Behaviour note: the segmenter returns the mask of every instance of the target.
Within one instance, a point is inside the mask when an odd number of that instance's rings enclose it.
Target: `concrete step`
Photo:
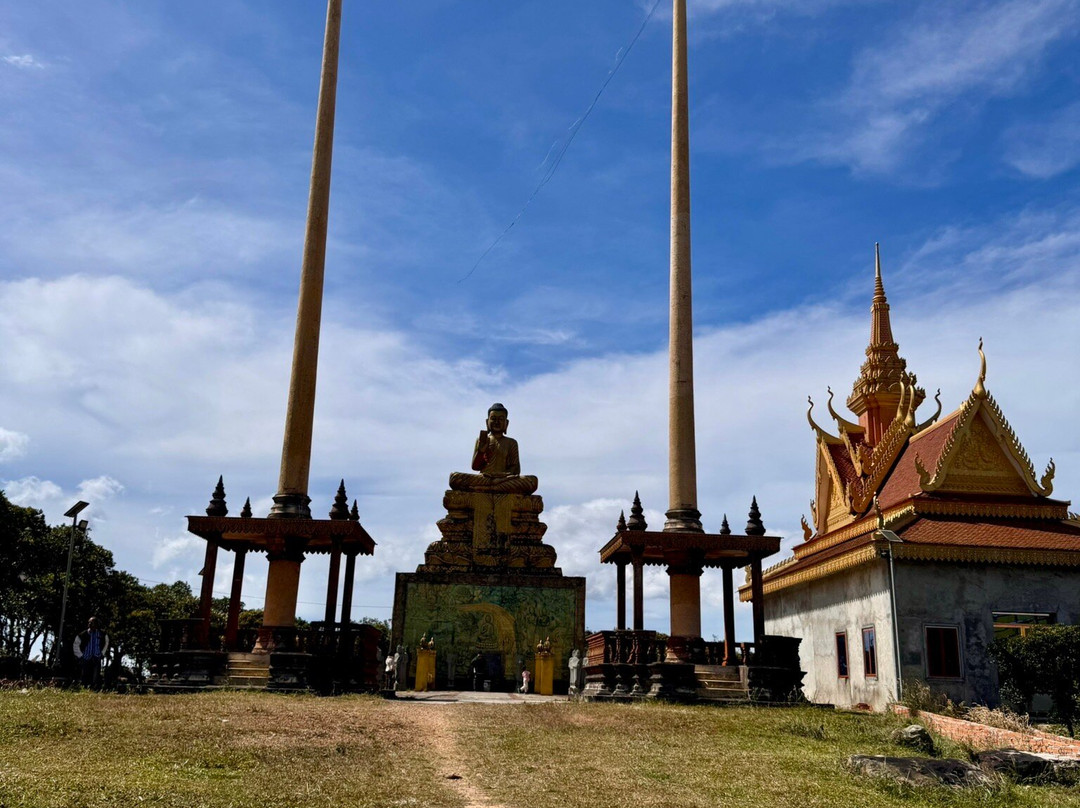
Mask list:
[[[705,701],[722,702],[728,704],[740,704],[744,702],[750,701],[750,695],[744,690],[710,690],[700,689],[698,692],[698,701]]]
[[[237,673],[241,672],[245,673],[249,673],[253,675],[269,674],[269,668],[264,666],[251,665],[247,664],[229,664],[226,669],[231,673]]]
[[[269,668],[270,658],[268,654],[257,654],[234,652],[228,653],[228,663],[230,666],[235,665],[250,665]]]
[[[250,682],[252,683],[261,682],[265,683],[269,681],[269,676],[265,674],[261,675],[257,674],[250,674],[230,672],[226,678],[230,683],[245,683]]]
[[[737,690],[744,690],[748,689],[740,682],[722,681],[706,681],[698,680],[697,685],[699,689]]]
[[[695,674],[699,679],[706,678],[712,680],[737,681],[741,680],[740,668],[736,666],[695,665]]]

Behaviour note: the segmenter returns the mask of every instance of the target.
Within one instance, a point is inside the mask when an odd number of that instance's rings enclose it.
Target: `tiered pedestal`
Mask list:
[[[536,644],[548,638],[551,644],[551,692],[566,692],[569,685],[567,663],[573,649],[584,649],[585,578],[563,576],[556,564],[556,551],[542,540],[547,527],[538,518],[544,507],[540,495],[449,490],[443,498],[448,515],[437,523],[443,538],[431,544],[416,572],[397,574],[393,620],[393,648],[401,644],[415,648],[423,636],[432,637],[439,652],[432,685],[439,689],[455,684],[507,692],[519,688],[522,669],[536,669]]]

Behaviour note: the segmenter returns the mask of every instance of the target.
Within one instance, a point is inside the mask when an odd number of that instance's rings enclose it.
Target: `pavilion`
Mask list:
[[[761,607],[762,559],[779,552],[780,538],[766,536],[755,497],[744,535],[731,534],[726,518],[720,534],[705,534],[697,504],[696,455],[694,413],[687,58],[686,0],[673,0],[670,304],[669,371],[669,506],[663,531],[648,531],[637,494],[628,523],[621,516],[615,536],[600,549],[601,562],[617,566],[617,629],[589,637],[583,696],[588,699],[649,697],[688,700],[707,698],[718,700],[747,698],[752,685],[772,699],[788,693],[798,684],[797,640],[766,638]],[[643,569],[645,565],[665,566],[670,580],[670,635],[665,639],[643,627]],[[700,580],[705,568],[718,568],[723,571],[725,642],[705,643],[701,636]],[[747,566],[754,591],[754,642],[735,646],[733,569]],[[634,572],[634,629],[626,630],[625,570],[628,564]],[[755,669],[756,682],[751,682],[750,665]]]
[[[186,689],[222,684],[292,690],[316,689],[325,692],[375,688],[378,676],[376,657],[381,633],[369,626],[351,626],[350,615],[356,556],[373,554],[375,543],[360,523],[356,501],[350,511],[343,480],[327,520],[312,519],[308,492],[327,233],[342,0],[328,0],[326,25],[307,218],[292,365],[278,489],[267,518],[253,517],[249,499],[238,517],[229,517],[223,482],[220,478],[205,516],[188,516],[188,530],[206,541],[198,617],[181,621],[164,621],[161,651],[151,666],[155,687]],[[331,557],[324,620],[301,632],[296,629],[296,610],[301,564],[310,553],[327,553]],[[238,627],[245,560],[249,551],[266,552],[268,569],[262,625],[254,637],[243,637]],[[227,619],[223,637],[211,637],[210,622],[218,548],[234,551],[235,557]],[[336,619],[342,555],[346,559],[340,623]]]

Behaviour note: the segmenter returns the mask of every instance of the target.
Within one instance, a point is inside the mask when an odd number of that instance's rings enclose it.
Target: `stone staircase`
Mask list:
[[[699,702],[728,703],[744,703],[749,701],[748,685],[743,676],[744,668],[732,666],[728,667],[715,665],[696,665],[694,670],[697,681],[697,694]]]
[[[265,690],[269,682],[269,655],[263,654],[256,654],[231,652],[228,654],[227,671],[217,684],[234,689]]]

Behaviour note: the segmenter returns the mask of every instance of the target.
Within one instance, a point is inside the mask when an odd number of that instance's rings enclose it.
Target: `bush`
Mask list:
[[[933,690],[925,681],[917,679],[905,680],[901,703],[913,712],[928,712],[954,716],[959,715],[964,711],[952,702],[945,693]]]
[[[1080,626],[1047,625],[1033,627],[1025,636],[1013,636],[997,639],[989,647],[991,657],[997,662],[1002,689],[1016,694],[1024,709],[1030,710],[1031,700],[1035,693],[1047,693],[1053,701],[1056,715],[1066,727],[1070,735],[1075,737],[1075,722],[1080,709]]]
[[[977,704],[969,709],[965,717],[974,722],[998,728],[1024,733],[1029,733],[1033,732],[1029,716],[1025,714],[1018,714],[1006,708],[993,709]]]

